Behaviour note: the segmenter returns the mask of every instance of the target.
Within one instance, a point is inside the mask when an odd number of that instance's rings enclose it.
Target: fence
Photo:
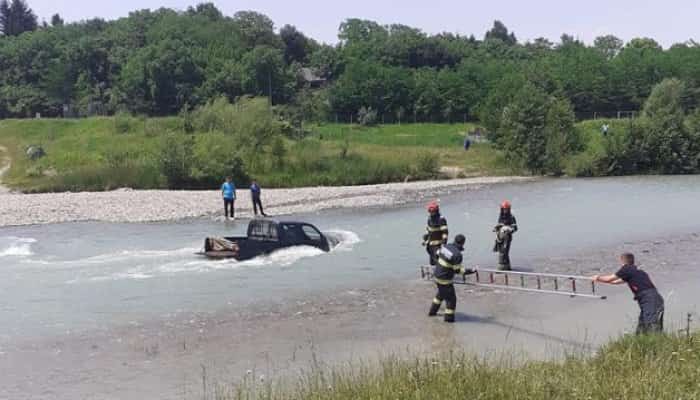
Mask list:
[[[575,112],[576,119],[580,121],[582,120],[613,119],[633,119],[639,116],[639,110],[619,110],[617,111],[602,111],[580,112]]]

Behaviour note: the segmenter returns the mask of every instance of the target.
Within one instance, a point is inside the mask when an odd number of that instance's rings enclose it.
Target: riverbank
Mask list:
[[[0,145],[0,195],[5,194],[10,192],[9,188],[8,188],[2,184],[2,179],[4,175],[8,172],[11,167],[11,159],[9,155],[6,147]]]
[[[299,371],[356,365],[374,365],[380,358],[391,357],[409,361],[419,357],[430,357],[455,351],[515,365],[534,360],[559,360],[567,355],[588,356],[619,335],[634,330],[637,309],[627,288],[606,286],[601,288],[609,297],[606,301],[543,296],[512,292],[460,289],[456,324],[445,324],[439,318],[431,319],[424,315],[434,293],[434,285],[416,278],[371,286],[310,293],[306,296],[279,301],[261,298],[215,311],[177,312],[98,330],[78,331],[41,339],[17,339],[10,343],[0,343],[0,397],[46,399],[99,398],[103,399],[144,398],[154,399],[213,398],[217,388],[233,389],[241,379],[254,380],[257,388],[265,388],[268,382],[297,384]],[[591,274],[614,268],[614,255],[624,250],[636,252],[666,299],[666,328],[668,332],[683,328],[686,312],[697,312],[700,250],[700,237],[697,232],[636,242],[622,242],[563,256],[544,256],[530,261],[548,272]]]
[[[219,191],[182,191],[122,189],[108,192],[53,193],[31,194],[0,194],[2,209],[0,216],[0,226],[24,225],[82,221],[139,222],[168,221],[201,217],[223,218],[221,196]],[[316,187],[292,189],[264,189],[263,202],[267,213],[273,216],[314,212],[327,209],[346,208],[390,207],[461,191],[475,190],[487,185],[534,180],[526,177],[483,177],[464,179],[337,187]],[[249,190],[238,190],[236,206],[237,217],[246,218],[253,216]]]

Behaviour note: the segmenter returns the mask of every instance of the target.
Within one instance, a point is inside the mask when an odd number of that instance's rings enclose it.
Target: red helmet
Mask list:
[[[511,208],[511,204],[508,200],[504,200],[501,205],[501,208],[504,209],[509,209]]]
[[[427,205],[427,209],[429,213],[434,213],[439,211],[439,205],[436,201],[432,201]]]

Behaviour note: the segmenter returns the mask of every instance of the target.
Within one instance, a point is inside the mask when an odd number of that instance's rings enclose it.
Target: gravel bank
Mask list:
[[[23,225],[83,221],[134,222],[164,221],[198,217],[222,218],[222,203],[219,191],[120,190],[103,192],[28,194],[0,193],[0,226]],[[292,189],[263,189],[263,202],[269,214],[279,215],[339,208],[387,207],[462,190],[475,190],[485,185],[532,180],[534,178],[514,177],[481,177],[467,179],[402,183],[365,186],[300,188]],[[237,216],[249,217],[252,213],[249,191],[239,189],[236,207]]]

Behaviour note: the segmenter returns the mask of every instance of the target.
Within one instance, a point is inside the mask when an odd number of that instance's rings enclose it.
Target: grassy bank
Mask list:
[[[183,183],[183,187],[216,187],[224,173],[222,163],[216,164],[212,160],[225,160],[232,145],[228,136],[212,131],[184,133],[182,119],[178,117],[162,118],[139,118],[120,115],[115,117],[76,119],[0,120],[0,143],[8,148],[13,160],[12,168],[3,180],[6,185],[24,191],[107,190],[121,187],[144,188],[167,188],[169,184],[163,165],[166,155],[175,145],[192,149],[187,168],[193,178]],[[410,180],[439,178],[442,166],[452,167],[452,176],[510,175],[519,172],[511,169],[500,152],[493,149],[489,144],[477,143],[466,153],[462,148],[463,135],[474,126],[463,124],[427,124],[389,125],[366,128],[339,124],[310,126],[310,135],[303,140],[281,139],[260,149],[261,156],[254,159],[242,155],[246,177],[256,177],[265,187],[281,187],[370,184]],[[42,146],[47,156],[32,161],[24,154],[29,145]]]
[[[453,354],[438,358],[407,361],[389,358],[378,366],[348,367],[329,372],[315,371],[303,377],[295,387],[280,387],[250,379],[233,388],[218,388],[216,399],[326,399],[330,400],[433,399],[616,399],[700,399],[700,334],[689,337],[669,336],[626,337],[602,348],[593,356],[571,356],[562,361],[532,361],[523,363],[508,359],[489,361],[461,354]]]

